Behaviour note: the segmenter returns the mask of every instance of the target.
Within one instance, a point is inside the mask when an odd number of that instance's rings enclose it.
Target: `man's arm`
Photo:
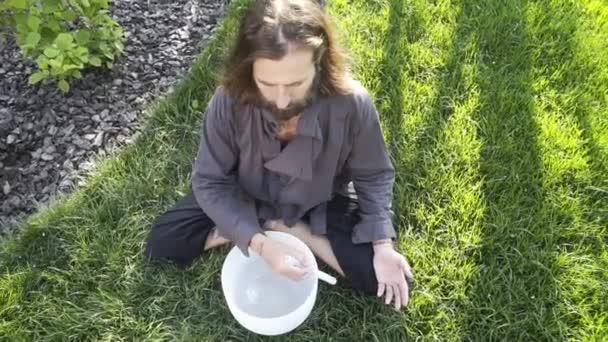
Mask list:
[[[360,115],[353,147],[347,165],[353,177],[353,181],[359,200],[361,221],[353,228],[353,243],[372,242],[374,254],[373,262],[375,274],[378,282],[378,297],[385,296],[384,303],[389,304],[394,301],[394,308],[398,310],[409,303],[410,282],[413,277],[411,269],[404,256],[394,249],[393,242],[395,235],[391,217],[392,192],[394,180],[394,170],[387,152],[382,135],[378,114],[369,96],[365,91],[365,95],[359,94]]]
[[[238,164],[238,150],[231,120],[231,109],[230,101],[221,88],[216,91],[205,112],[202,125],[200,143],[193,171],[192,184],[194,195],[199,205],[215,224],[220,235],[234,242],[244,254],[248,256],[248,247],[254,235],[263,232],[258,222],[254,199],[244,192],[238,184],[236,176],[236,168]]]
[[[385,240],[391,240],[396,236],[391,217],[392,193],[395,173],[386,148],[382,134],[379,117],[372,100],[367,92],[357,95],[358,111],[356,118],[353,146],[346,165],[353,178],[353,183],[358,197],[361,221],[354,227],[352,239],[354,243],[360,243]]]

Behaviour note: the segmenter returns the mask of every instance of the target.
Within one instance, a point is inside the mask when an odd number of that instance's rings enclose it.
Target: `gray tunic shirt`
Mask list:
[[[326,203],[337,193],[345,193],[351,181],[358,199],[361,221],[353,227],[352,240],[355,244],[395,237],[391,208],[394,171],[385,146],[377,111],[367,91],[360,83],[353,81],[353,92],[347,95],[320,96],[300,115],[295,136],[283,149],[280,141],[275,138],[279,125],[267,110],[253,105],[239,103],[221,87],[216,90],[205,111],[202,124],[200,145],[193,169],[192,184],[195,197],[201,208],[214,222],[220,235],[232,240],[246,256],[250,241],[254,234],[264,231],[260,223],[268,219],[283,219],[287,226],[292,226],[309,211],[312,234],[326,234]]]

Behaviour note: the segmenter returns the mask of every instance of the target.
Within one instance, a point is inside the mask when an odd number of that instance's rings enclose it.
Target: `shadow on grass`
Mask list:
[[[388,24],[384,45],[384,57],[378,65],[379,72],[377,76],[381,81],[377,97],[382,106],[380,115],[384,118],[384,122],[388,125],[389,131],[388,147],[398,155],[399,143],[399,138],[405,115],[403,103],[403,75],[409,59],[412,59],[406,46],[419,39],[422,29],[417,7],[409,2],[404,6],[407,1],[396,0],[390,2]]]
[[[585,45],[586,36],[580,31],[593,22],[592,13],[581,10],[582,4],[573,5],[567,2],[541,2],[535,5],[537,24],[533,32],[536,60],[534,66],[539,78],[543,78],[548,81],[537,87],[537,96],[543,100],[543,111],[557,121],[564,132],[565,140],[556,142],[555,152],[562,154],[558,161],[550,157],[551,164],[559,163],[560,169],[552,172],[551,180],[544,187],[550,195],[546,205],[551,213],[556,246],[556,278],[559,283],[559,312],[569,338],[580,339],[590,338],[595,339],[606,334],[605,322],[608,318],[608,295],[605,290],[608,283],[608,276],[604,271],[608,265],[606,259],[608,236],[606,229],[608,225],[607,160],[596,138],[601,132],[601,120],[606,103],[605,92],[607,87],[602,78],[600,51],[587,52],[595,47]],[[572,141],[580,145],[573,149],[565,146]],[[554,24],[548,25],[548,19]]]
[[[479,124],[479,134],[483,144],[480,159],[480,167],[484,181],[482,187],[485,205],[478,270],[469,293],[470,305],[465,313],[467,326],[463,338],[477,340],[532,340],[557,337],[561,333],[553,310],[557,301],[553,270],[554,237],[550,227],[545,226],[550,214],[545,204],[542,167],[537,145],[538,128],[535,119],[531,69],[530,40],[526,29],[525,13],[528,3],[524,0],[466,5],[464,11],[468,28],[477,36],[479,64],[477,78],[480,94],[480,107],[475,119]]]
[[[379,109],[381,116],[388,129],[388,148],[396,171],[395,188],[399,190],[399,184],[408,184],[401,178],[408,172],[402,172],[398,158],[402,153],[403,146],[401,134],[405,115],[403,103],[403,79],[404,69],[411,57],[408,50],[407,45],[418,39],[422,29],[416,6],[407,2],[408,6],[404,6],[405,1],[395,0],[390,2],[388,28],[385,38],[384,47],[385,54],[383,60],[378,64],[379,72],[380,86],[377,96],[381,105]],[[402,224],[399,213],[404,212],[400,205],[401,201],[395,200],[393,209],[396,214],[395,221],[395,226],[401,228]]]
[[[470,92],[466,71],[461,66],[470,58],[467,54],[471,38],[466,28],[461,25],[461,7],[454,7],[454,32],[450,42],[444,64],[431,72],[438,74],[433,82],[435,91],[429,108],[421,108],[421,113],[408,113],[404,107],[408,89],[408,83],[415,79],[420,79],[422,70],[418,70],[412,60],[420,56],[412,56],[408,45],[417,43],[425,34],[422,19],[416,4],[405,1],[392,1],[385,45],[385,57],[380,64],[380,89],[377,97],[381,105],[381,114],[387,127],[388,146],[397,172],[396,177],[394,199],[395,222],[397,227],[416,226],[416,219],[409,205],[415,202],[423,190],[419,181],[427,176],[426,162],[431,159],[440,141],[440,137],[456,107],[466,100]],[[408,115],[414,114],[421,116],[414,132],[406,130],[405,123]]]
[[[581,139],[588,164],[592,174],[591,184],[580,184],[587,195],[598,202],[593,206],[598,209],[608,207],[608,178],[604,175],[608,174],[608,155],[604,154],[596,136],[600,134],[601,128],[608,128],[608,122],[604,127],[594,127],[591,122],[596,118],[598,125],[603,117],[605,123],[605,110],[608,99],[605,95],[608,87],[602,78],[601,62],[590,60],[583,60],[584,56],[581,52],[590,49],[579,40],[584,39],[581,32],[577,38],[576,32],[579,28],[590,24],[579,22],[586,18],[590,21],[589,14],[580,9],[581,5],[570,6],[561,2],[562,8],[567,6],[568,11],[558,7],[560,3],[553,3],[541,2],[539,6],[544,18],[553,18],[561,25],[545,25],[535,38],[540,47],[537,53],[539,62],[534,65],[543,77],[552,80],[538,91],[555,91],[557,95],[552,107],[547,110],[558,110],[565,115],[565,119],[572,118],[580,130]],[[604,210],[602,218],[606,224],[608,211]],[[600,56],[586,56],[591,58]]]

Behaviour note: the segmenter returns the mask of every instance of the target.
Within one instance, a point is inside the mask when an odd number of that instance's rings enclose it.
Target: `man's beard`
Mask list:
[[[286,121],[298,115],[308,107],[316,100],[318,87],[318,77],[315,77],[315,79],[312,83],[307,93],[306,97],[296,102],[292,102],[288,107],[281,109],[277,108],[275,104],[269,102],[262,98],[262,106],[269,110],[274,119],[280,122]]]

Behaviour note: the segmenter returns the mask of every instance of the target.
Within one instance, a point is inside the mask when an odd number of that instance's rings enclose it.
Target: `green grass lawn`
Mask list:
[[[421,339],[456,340],[600,340],[608,338],[608,4],[600,0],[487,0],[471,1],[375,0],[331,0],[329,9],[353,58],[355,74],[373,94],[383,121],[386,137],[398,172],[394,201],[401,248],[411,261],[418,282],[409,307],[399,314],[372,298],[354,296],[348,290],[321,284],[317,305],[304,326],[278,340],[301,341],[395,341]],[[146,265],[141,253],[150,222],[188,190],[192,159],[198,142],[200,111],[212,94],[219,59],[234,29],[244,1],[233,1],[229,18],[172,97],[162,100],[150,110],[146,128],[138,142],[103,161],[81,190],[31,218],[18,235],[5,238],[0,248],[0,337],[9,340],[176,340],[253,341],[265,339],[248,333],[231,318],[220,289],[219,274],[226,249],[208,254],[184,272],[168,264]]]

